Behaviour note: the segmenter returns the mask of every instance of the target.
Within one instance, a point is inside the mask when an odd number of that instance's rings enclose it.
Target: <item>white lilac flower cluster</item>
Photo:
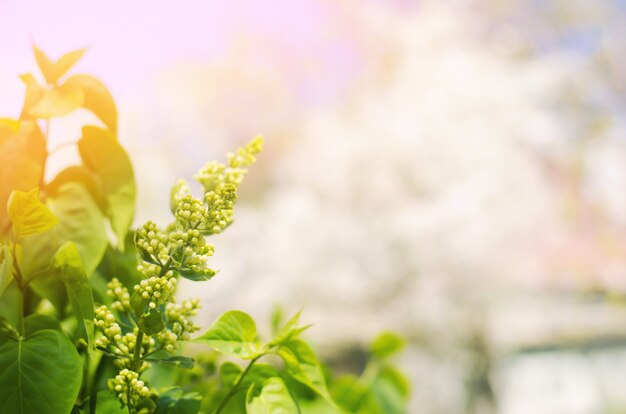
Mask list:
[[[165,311],[166,319],[168,322],[168,327],[163,331],[157,335],[158,341],[165,350],[171,353],[177,349],[177,341],[185,341],[190,339],[190,334],[199,330],[199,327],[192,322],[191,317],[195,316],[200,308],[199,299],[188,299],[179,304],[171,302],[166,305]]]
[[[115,357],[114,364],[120,368],[130,368],[133,360],[133,354],[135,350],[138,333],[138,328],[135,327],[132,332],[123,332],[114,315],[107,306],[103,305],[95,311],[95,326],[100,334],[95,340],[95,344],[97,348]],[[155,348],[156,342],[154,338],[148,337],[144,337],[142,344],[144,352],[149,352]],[[137,371],[142,372],[150,366],[147,362],[143,361],[139,367]]]
[[[101,305],[95,312],[95,318],[94,322],[95,326],[102,335],[96,339],[95,344],[97,347],[106,348],[110,346],[117,349],[123,353],[117,346],[117,343],[121,340],[122,332],[120,325],[116,321],[115,315],[109,310],[107,306]]]
[[[214,190],[210,191],[205,194],[205,202],[208,207],[208,215],[206,225],[207,230],[211,234],[220,234],[233,220],[233,209],[236,198],[236,185],[228,183],[221,183]]]
[[[127,313],[132,311],[130,303],[130,295],[128,290],[117,278],[113,278],[107,285],[107,295],[114,300],[111,305],[111,309],[120,312],[125,312]]]
[[[123,404],[132,407],[149,395],[149,389],[139,378],[142,372],[151,366],[144,358],[162,350],[171,353],[177,351],[177,342],[189,340],[191,334],[200,329],[190,320],[200,309],[199,300],[193,299],[177,303],[174,297],[179,275],[194,280],[207,280],[216,273],[207,266],[207,259],[214,254],[214,247],[206,241],[205,236],[220,233],[233,222],[233,210],[237,197],[237,189],[247,172],[247,167],[256,160],[256,155],[261,151],[263,140],[259,136],[242,148],[228,155],[228,165],[215,162],[207,164],[195,178],[204,186],[204,197],[200,199],[194,197],[183,180],[178,181],[171,191],[171,208],[176,220],[163,231],[154,222],[149,221],[139,228],[135,235],[135,245],[142,260],[138,268],[143,280],[133,286],[132,293],[115,277],[108,283],[106,293],[112,300],[110,308],[104,305],[96,310],[95,325],[99,333],[96,340],[96,347],[114,358],[114,363],[122,371],[108,383]],[[116,319],[113,310],[124,316],[123,323]]]
[[[117,396],[124,405],[134,407],[142,399],[146,398],[150,395],[150,391],[143,381],[139,379],[139,373],[133,371],[128,369],[122,369],[119,373],[113,380],[109,382],[109,387]]]
[[[163,276],[158,275],[157,270],[158,266],[143,263],[145,264],[139,267],[142,272],[146,277],[138,284],[134,286],[134,290],[147,304],[150,309],[155,309],[160,305],[166,303],[170,296],[175,292],[177,281],[173,271],[169,271]]]
[[[148,221],[136,231],[135,242],[137,249],[143,252],[160,263],[167,261],[169,254],[167,234],[161,231],[155,223],[151,221]]]
[[[238,186],[243,180],[248,171],[246,167],[256,162],[256,155],[263,150],[263,137],[257,137],[243,147],[237,149],[235,153],[228,153],[228,166],[214,161],[206,164],[197,174],[194,179],[202,184],[206,193],[216,189],[222,184],[231,184]]]

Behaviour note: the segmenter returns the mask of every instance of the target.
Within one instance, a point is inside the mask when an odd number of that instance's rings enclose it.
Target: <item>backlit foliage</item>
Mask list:
[[[309,345],[301,339],[300,312],[286,322],[277,324],[269,341],[259,338],[254,320],[242,311],[225,312],[201,335],[194,319],[201,305],[197,299],[177,300],[176,291],[182,277],[194,282],[207,281],[218,273],[209,263],[215,248],[206,238],[220,233],[233,223],[238,188],[262,149],[263,139],[258,137],[228,155],[225,163],[209,162],[195,175],[201,194],[197,197],[187,183],[179,180],[171,190],[172,222],[163,228],[150,220],[131,232],[136,193],[133,169],[127,153],[117,140],[117,110],[109,92],[100,81],[87,75],[66,75],[85,51],[70,52],[55,62],[35,47],[35,56],[43,79],[29,73],[21,77],[27,88],[21,117],[17,120],[0,119],[0,209],[0,277],[0,406],[3,412],[48,414],[71,413],[266,413],[403,412],[407,396],[406,379],[388,363],[388,357],[402,347],[399,338],[384,335],[372,346],[372,359],[363,376],[330,377]],[[47,160],[52,155],[46,138],[53,118],[69,115],[80,108],[91,111],[101,122],[100,126],[85,125],[76,144],[82,163],[65,169],[50,181],[44,179]],[[201,344],[206,351],[193,357],[184,354],[183,343],[191,341]],[[221,354],[246,361],[245,369],[233,362],[219,360]],[[270,354],[269,362],[283,361],[275,365],[258,361]]]

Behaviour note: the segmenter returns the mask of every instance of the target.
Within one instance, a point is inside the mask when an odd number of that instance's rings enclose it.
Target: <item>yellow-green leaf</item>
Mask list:
[[[38,189],[37,187],[28,192],[18,191],[12,192],[8,203],[8,213],[13,225],[13,230],[16,238],[44,232],[52,228],[58,221],[57,217],[39,200]]]
[[[80,87],[84,96],[82,106],[86,109],[94,113],[105,125],[109,129],[115,134],[117,131],[117,108],[112,96],[106,86],[100,80],[88,75],[74,75],[67,79],[65,84]]]
[[[307,343],[299,339],[288,341],[282,343],[276,353],[283,359],[287,373],[295,380],[305,385],[326,399],[329,403],[334,404],[328,392],[321,366],[314,352]]]
[[[13,256],[9,245],[0,245],[0,296],[2,296],[12,280],[13,280]]]
[[[8,135],[6,139],[0,142],[0,235],[6,235],[10,230],[10,222],[7,213],[7,203],[10,193],[14,190],[28,191],[39,185],[43,172],[43,167],[46,155],[46,144],[39,128],[34,122],[23,122],[19,124],[19,129],[16,133]]]
[[[56,63],[51,61],[45,54],[45,53],[35,46],[33,46],[35,57],[39,67],[44,77],[48,83],[52,85],[57,83],[60,78],[67,73],[68,70],[78,62],[86,50],[82,49],[70,52],[62,56]]]
[[[258,357],[266,352],[266,348],[258,341],[257,336],[256,324],[250,316],[244,312],[234,310],[222,314],[204,334],[193,341],[205,344],[222,353],[244,359],[252,359]]]
[[[53,83],[57,82],[60,78],[66,74],[68,70],[72,68],[80,59],[85,53],[85,49],[81,49],[74,51],[70,52],[64,55],[54,64],[52,82]]]
[[[84,165],[98,176],[102,183],[102,191],[106,204],[106,213],[110,220],[111,226],[117,237],[118,248],[123,248],[125,236],[132,222],[134,214],[136,194],[136,187],[132,165],[126,152],[111,133],[107,130],[87,125],[83,130],[83,136],[78,143],[78,148]]]
[[[249,414],[290,414],[298,412],[298,408],[292,398],[285,384],[281,378],[277,377],[267,379],[263,384],[262,388],[258,394],[256,390],[257,386],[253,383],[248,390],[246,400],[246,412]]]
[[[84,338],[87,339],[90,348],[94,338],[94,303],[92,290],[90,282],[85,272],[80,254],[75,244],[71,242],[67,242],[59,248],[55,255],[53,260],[52,271],[56,277],[64,283],[67,290],[67,294],[75,316]]]
[[[100,207],[104,213],[106,210],[106,200],[104,199],[102,179],[98,175],[86,167],[81,165],[74,165],[68,167],[57,174],[57,176],[49,183],[45,187],[45,192],[54,198],[57,195],[63,185],[70,182],[80,183],[86,188],[88,189],[93,199]]]
[[[20,122],[18,121],[6,118],[0,118],[0,145],[7,139],[12,135],[13,135],[18,131],[20,126]]]
[[[40,101],[42,100],[45,95],[45,90],[39,83],[33,75],[29,73],[20,76],[20,78],[25,85],[26,89],[25,98],[21,115],[19,119],[28,119],[33,117],[30,112],[32,108]]]
[[[54,69],[54,64],[47,56],[44,52],[40,50],[37,46],[33,45],[34,54],[38,65],[44,77],[48,83],[54,83],[53,77]]]
[[[53,196],[49,196],[46,200],[46,205],[59,219],[59,224],[48,232],[26,237],[20,242],[23,247],[23,261],[21,270],[27,279],[32,278],[37,272],[46,271],[55,253],[66,241],[73,241],[81,255],[87,276],[91,275],[103,257],[108,243],[103,214],[84,186],[74,182],[68,182],[61,186],[58,192]],[[33,283],[47,279],[38,277]]]
[[[290,320],[286,322],[282,328],[277,332],[273,340],[269,342],[269,345],[277,345],[295,338],[302,332],[310,327],[312,325],[302,326],[298,326],[299,321],[302,309],[294,315]]]
[[[33,118],[41,118],[45,119],[64,116],[69,114],[82,106],[84,98],[83,90],[76,85],[68,84],[64,84],[52,89],[44,89],[40,99],[34,101],[30,107],[26,108],[26,117]]]
[[[45,119],[64,116],[83,106],[85,98],[85,88],[72,82],[57,86],[58,80],[84,55],[84,49],[71,52],[64,55],[54,64],[41,50],[34,46],[35,57],[43,75],[49,85],[46,87],[40,85],[32,74],[25,74],[20,77],[27,87],[24,105],[22,112],[21,119],[36,119],[41,118]]]
[[[398,335],[392,332],[383,332],[375,338],[370,347],[370,351],[375,357],[383,359],[399,352],[405,346],[405,341]]]

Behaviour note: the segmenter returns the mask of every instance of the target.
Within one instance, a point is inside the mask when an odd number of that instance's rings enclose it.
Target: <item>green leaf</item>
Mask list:
[[[369,380],[367,386],[358,378],[352,375],[342,376],[333,381],[331,389],[332,396],[339,406],[349,412],[368,414],[406,413],[409,387],[408,380],[395,369],[388,367],[383,367],[373,379]]]
[[[256,363],[249,369],[247,374],[242,381],[242,385],[247,388],[250,384],[255,384],[261,387],[265,380],[272,377],[277,377],[280,375],[276,368],[270,364],[260,363]]]
[[[401,337],[396,334],[392,332],[383,332],[373,341],[370,348],[372,354],[376,357],[380,359],[386,358],[402,350],[405,345],[404,341]]]
[[[318,398],[311,400],[298,400],[298,403],[303,414],[345,414],[345,412],[336,407],[334,407],[325,400],[323,399]],[[355,411],[348,411],[352,413]]]
[[[131,292],[134,285],[140,283],[143,276],[137,269],[138,264],[137,253],[133,240],[134,236],[134,232],[130,232],[126,235],[125,248],[123,252],[108,246],[104,257],[98,269],[101,274],[105,276],[107,280],[117,277]]]
[[[349,412],[354,413],[358,412],[365,403],[366,397],[369,391],[367,387],[360,382],[358,378],[353,375],[345,375],[333,380],[331,388],[331,393],[334,401],[342,408]]]
[[[7,201],[12,191],[17,190],[28,191],[39,185],[43,174],[43,168],[46,157],[46,142],[38,126],[33,122],[20,122],[18,131],[9,133],[0,143],[0,234],[7,234],[10,229],[10,223],[7,211]]]
[[[284,312],[283,307],[277,304],[274,307],[271,314],[270,321],[272,332],[275,336],[277,334],[283,324],[284,320]]]
[[[269,344],[270,346],[277,345],[295,338],[303,331],[309,328],[312,325],[308,325],[303,327],[298,327],[299,320],[302,310],[301,308],[289,321],[287,321],[277,333],[274,338]]]
[[[60,189],[64,184],[72,182],[81,184],[87,189],[88,189],[91,196],[104,213],[106,210],[106,201],[104,198],[102,181],[98,175],[84,166],[73,165],[59,172],[53,180],[45,186],[45,192],[52,197],[57,197]]]
[[[156,408],[156,404],[152,399],[148,398],[144,398],[137,403],[135,407],[136,411],[137,414],[153,414]]]
[[[103,257],[108,241],[104,224],[104,217],[84,186],[77,183],[67,183],[61,187],[55,197],[49,197],[46,201],[47,206],[59,219],[59,223],[54,228],[47,232],[23,238],[21,242],[23,249],[23,263],[21,263],[21,270],[29,279],[38,273],[45,272],[57,250],[68,241],[72,241],[78,250],[84,265],[85,272],[88,276],[92,274]],[[32,283],[43,284],[42,280],[48,279],[45,274],[40,276]]]
[[[118,240],[118,248],[123,251],[125,236],[133,220],[136,197],[136,188],[133,169],[127,153],[110,132],[103,129],[87,125],[83,130],[83,136],[78,142],[78,148],[85,166],[97,174],[101,178],[103,192],[107,207],[106,211]]]
[[[195,414],[199,412],[202,402],[202,395],[194,392],[185,394],[181,388],[173,388],[162,394],[158,400],[154,414]]]
[[[130,300],[130,304],[132,308],[136,318],[140,318],[144,314],[150,300],[148,299],[144,299],[141,294],[140,295],[136,290],[131,296]]]
[[[32,314],[24,319],[25,334],[27,337],[33,334],[38,331],[45,330],[54,330],[62,332],[62,328],[60,322],[55,318],[49,315],[41,314]]]
[[[366,403],[369,409],[368,412],[373,412],[383,414],[391,412],[401,414],[406,414],[407,412],[405,398],[400,393],[393,383],[381,378],[377,378],[372,385],[371,390],[366,401]]]
[[[160,358],[154,357],[150,357],[146,358],[147,361],[176,367],[186,369],[191,369],[195,366],[195,361],[193,358],[184,356],[170,356],[172,357]]]
[[[242,380],[240,386],[246,388],[253,384],[260,386],[262,386],[263,382],[269,378],[276,377],[280,375],[276,368],[271,365],[262,363],[256,363],[251,367],[249,368],[246,375]],[[239,365],[229,361],[225,361],[220,367],[220,378],[224,387],[228,389],[233,387],[243,372],[243,370]]]
[[[3,335],[15,338],[18,338],[20,334],[19,333],[10,323],[4,316],[0,316],[0,335]]]
[[[65,84],[78,87],[82,90],[84,97],[82,106],[96,115],[106,126],[110,130],[115,134],[118,126],[118,115],[115,103],[109,91],[103,83],[94,77],[87,75],[74,75],[66,80]]]
[[[4,293],[0,298],[0,320],[4,318],[9,324],[15,327],[19,325],[21,302],[22,294],[14,278],[9,284]]]
[[[13,273],[14,267],[12,250],[10,245],[0,245],[0,297],[2,296],[13,279]]]
[[[266,380],[263,384],[260,394],[256,395],[255,390],[256,386],[253,384],[248,391],[246,401],[246,409],[248,414],[290,414],[297,413],[298,409],[282,379],[275,377]]]
[[[149,309],[148,311],[141,315],[137,322],[139,329],[149,336],[154,335],[162,331],[165,327],[162,313],[159,309],[155,308],[156,309]]]
[[[29,192],[17,191],[12,192],[8,202],[8,213],[13,225],[13,229],[16,239],[26,236],[41,233],[50,229],[58,223],[58,219],[39,199],[39,195],[38,188],[36,187]]]
[[[51,414],[70,413],[80,390],[82,374],[82,361],[71,341],[59,331],[51,330],[41,330],[26,338],[15,339],[7,336],[0,336],[0,406],[3,412],[14,414]]]
[[[52,271],[56,277],[62,281],[65,285],[67,290],[67,294],[77,321],[80,327],[84,338],[88,341],[89,349],[91,349],[94,338],[94,303],[92,290],[90,282],[84,270],[81,258],[75,243],[67,242],[58,250],[53,260]]]
[[[128,410],[122,407],[119,399],[115,397],[111,391],[105,390],[101,390],[96,395],[96,413],[111,414],[128,414]],[[89,400],[87,400],[84,405],[88,408],[83,409],[84,414],[91,414],[88,409],[89,405]]]
[[[244,370],[237,364],[229,361],[225,361],[219,368],[219,373],[220,379],[224,387],[230,388],[234,385],[241,374]]]
[[[252,359],[266,352],[266,348],[257,341],[257,334],[256,325],[253,319],[247,314],[241,311],[229,311],[220,316],[204,334],[193,341],[205,344],[216,350],[229,355],[246,359]]]
[[[397,369],[391,366],[385,366],[381,368],[379,375],[380,380],[383,380],[391,384],[397,391],[400,396],[404,399],[408,399],[410,392],[410,383],[408,378],[401,372]]]
[[[60,312],[64,312],[68,303],[67,289],[62,281],[56,278],[49,273],[44,271],[34,276],[31,280],[30,287],[41,297],[46,299]]]
[[[306,342],[299,339],[294,339],[281,344],[276,353],[283,359],[287,371],[290,376],[297,381],[307,386],[320,395],[330,401],[332,401],[327,389],[322,369],[316,355]]]
[[[197,282],[198,281],[206,281],[210,279],[218,273],[214,269],[207,268],[200,270],[192,270],[188,268],[176,268],[181,276],[189,280]]]

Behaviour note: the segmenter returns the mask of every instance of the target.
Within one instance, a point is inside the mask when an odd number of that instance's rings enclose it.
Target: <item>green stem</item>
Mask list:
[[[223,400],[217,409],[214,414],[219,414],[224,408],[228,402],[237,391],[238,387],[242,382],[244,378],[248,373],[253,365],[262,355],[253,358],[229,392]]]
[[[163,266],[160,271],[159,276],[160,277],[164,276],[170,269],[171,266],[173,262],[173,259],[171,255]]]
[[[132,366],[131,367],[133,371],[137,372],[140,367],[141,361],[141,352],[143,345],[143,343],[144,333],[140,330],[139,329],[135,344]]]

